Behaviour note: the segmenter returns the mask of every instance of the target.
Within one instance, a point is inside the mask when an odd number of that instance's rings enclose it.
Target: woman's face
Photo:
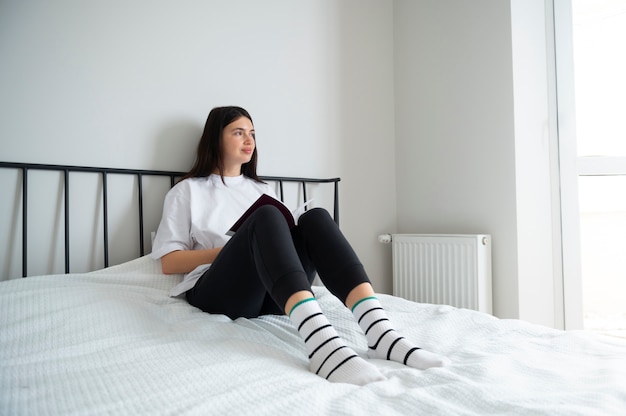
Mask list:
[[[226,175],[233,176],[238,176],[241,172],[241,165],[250,161],[255,148],[255,131],[251,120],[245,117],[240,117],[226,126],[223,130],[222,135],[222,149],[225,172]]]

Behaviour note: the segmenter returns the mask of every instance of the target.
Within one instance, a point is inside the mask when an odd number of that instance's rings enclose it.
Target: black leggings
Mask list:
[[[274,206],[263,206],[253,213],[223,248],[211,266],[186,295],[188,302],[206,312],[226,315],[233,319],[240,317],[249,318],[267,314],[283,314],[285,305],[289,297],[297,291],[309,290],[317,271],[326,288],[344,303],[351,290],[359,284],[369,282],[369,278],[356,254],[326,210],[319,208],[308,210],[299,218],[298,225],[290,231],[281,213]]]

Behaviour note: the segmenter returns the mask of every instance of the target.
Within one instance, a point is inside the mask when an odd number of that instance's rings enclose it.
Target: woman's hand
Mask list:
[[[171,274],[186,273],[190,272],[200,265],[213,263],[222,248],[221,246],[213,249],[201,250],[183,250],[171,252],[165,255],[161,258],[162,272],[165,274]]]

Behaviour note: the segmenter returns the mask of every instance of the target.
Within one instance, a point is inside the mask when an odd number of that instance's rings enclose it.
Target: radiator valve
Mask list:
[[[390,234],[383,234],[378,236],[378,241],[381,243],[387,244],[391,243],[392,239],[392,235]]]

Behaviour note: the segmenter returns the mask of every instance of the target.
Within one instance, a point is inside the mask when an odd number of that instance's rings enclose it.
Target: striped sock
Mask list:
[[[368,297],[359,301],[353,306],[352,311],[359,325],[364,332],[368,343],[368,357],[385,359],[398,362],[414,368],[423,369],[445,366],[451,362],[448,358],[421,349],[399,334],[394,330],[385,311],[376,297]]]
[[[362,385],[377,381],[381,381],[386,379],[375,366],[358,356],[338,335],[323,313],[317,301],[313,298],[308,298],[296,304],[292,309],[289,316],[303,338],[310,361],[310,371],[332,382],[341,382]]]

